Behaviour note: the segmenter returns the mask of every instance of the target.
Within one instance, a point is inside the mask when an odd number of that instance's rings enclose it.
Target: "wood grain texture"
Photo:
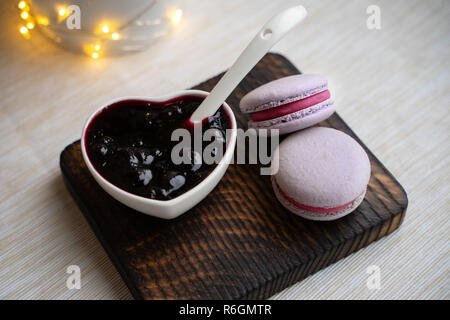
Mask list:
[[[371,161],[372,173],[365,200],[355,212],[337,221],[324,223],[305,220],[286,211],[278,202],[274,196],[268,176],[260,176],[258,165],[231,165],[222,180],[212,193],[198,205],[177,219],[168,221],[155,218],[133,211],[113,199],[100,188],[90,175],[82,159],[79,140],[66,148],[61,155],[60,164],[68,188],[128,286],[134,297],[140,299],[257,299],[266,298],[396,230],[402,222],[408,202],[406,194],[401,186],[371,152],[366,148]],[[254,68],[227,100],[235,112],[239,128],[246,128],[247,118],[237,110],[239,101],[245,93],[266,82],[300,72],[287,60],[278,54],[269,54]],[[338,115],[334,115],[320,124],[338,129],[349,134],[362,143]],[[202,90],[210,91],[220,77],[219,75],[195,87]]]

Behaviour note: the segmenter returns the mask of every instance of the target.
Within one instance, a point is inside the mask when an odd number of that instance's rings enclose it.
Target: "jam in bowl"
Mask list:
[[[181,127],[209,93],[197,90],[185,90],[172,95],[158,98],[149,98],[135,97],[118,99],[100,108],[89,117],[83,130],[81,142],[83,157],[90,172],[103,189],[120,202],[138,211],[161,218],[172,219],[187,211],[203,199],[219,182],[226,170],[233,156],[236,139],[236,120],[230,107],[225,102],[220,109],[202,125],[202,132],[212,128],[220,133],[215,139],[221,139],[215,143],[222,147],[223,155],[218,163],[211,163],[196,159],[201,156],[193,146],[189,155],[192,161],[175,163],[172,158],[172,150],[179,141],[172,141],[171,137],[174,130]],[[202,151],[209,142],[202,142]]]

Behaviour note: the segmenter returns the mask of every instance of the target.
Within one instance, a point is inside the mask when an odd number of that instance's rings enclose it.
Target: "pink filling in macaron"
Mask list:
[[[344,209],[351,204],[354,200],[351,201],[346,204],[337,207],[329,208],[314,207],[302,204],[298,202],[291,197],[286,194],[280,187],[278,184],[276,184],[278,188],[278,189],[284,198],[285,198],[290,202],[301,209],[317,213],[331,213],[339,211]]]
[[[325,90],[311,96],[274,108],[269,109],[251,113],[250,116],[253,121],[263,121],[273,119],[305,109],[325,101],[330,98],[330,94],[329,90]]]

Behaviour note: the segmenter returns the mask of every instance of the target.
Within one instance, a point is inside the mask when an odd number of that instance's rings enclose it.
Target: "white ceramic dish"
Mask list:
[[[120,101],[129,100],[142,100],[161,103],[183,96],[194,96],[205,97],[209,94],[205,91],[195,90],[183,90],[172,94],[156,98],[138,97],[125,97],[111,101],[101,107],[92,114],[86,122],[82,132],[81,143],[82,154],[85,162],[90,172],[94,178],[104,190],[114,198],[129,207],[146,214],[165,219],[173,219],[184,213],[196,205],[210,193],[222,178],[233,156],[236,142],[236,120],[232,110],[226,102],[221,106],[228,118],[231,129],[231,134],[227,142],[227,146],[223,157],[214,170],[201,182],[196,186],[175,198],[170,200],[156,200],[135,195],[119,188],[107,180],[96,171],[87,154],[85,139],[87,129],[92,120],[105,108]]]

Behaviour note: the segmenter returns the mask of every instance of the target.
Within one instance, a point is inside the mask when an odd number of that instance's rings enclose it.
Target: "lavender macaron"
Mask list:
[[[270,129],[278,129],[280,134],[285,134],[306,128],[314,125],[328,118],[335,110],[334,102],[330,95],[327,79],[321,75],[307,74],[300,74],[279,79],[263,85],[253,90],[244,96],[240,103],[241,112],[250,114],[249,128],[262,129],[268,129],[272,135],[274,131]]]
[[[273,168],[275,173],[272,177],[272,184],[276,197],[285,208],[298,215],[307,219],[323,221],[328,221],[340,218],[354,211],[364,199],[371,172],[369,159],[365,151],[353,138],[342,132],[334,129],[322,127],[314,127],[300,131],[289,136],[278,146],[277,156],[274,157]]]

